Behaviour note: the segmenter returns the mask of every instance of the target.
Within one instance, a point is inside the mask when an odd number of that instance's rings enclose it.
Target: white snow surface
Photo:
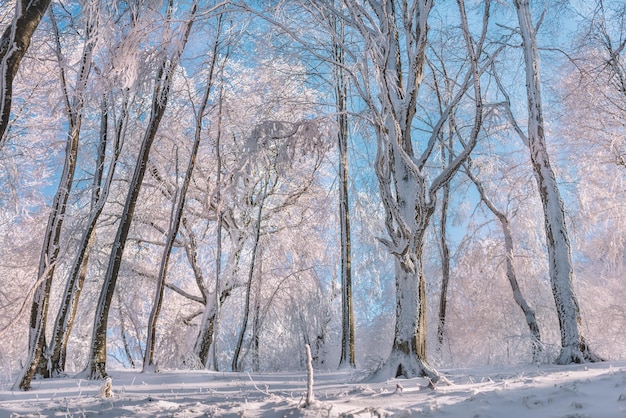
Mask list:
[[[496,417],[515,418],[519,417],[600,418],[626,417],[626,361],[566,366],[541,365],[490,367],[442,370],[451,384],[429,389],[424,379],[395,379],[382,382],[364,382],[361,374],[349,371],[316,371],[314,387],[316,401],[311,407],[303,408],[307,377],[306,372],[256,374],[201,371],[163,371],[159,373],[142,373],[124,370],[111,370],[113,396],[105,399],[99,395],[102,382],[75,378],[34,380],[31,392],[11,391],[12,381],[0,381],[0,417],[238,417]]]

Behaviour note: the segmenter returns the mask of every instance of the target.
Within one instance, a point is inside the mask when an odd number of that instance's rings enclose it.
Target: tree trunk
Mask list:
[[[106,348],[108,315],[120,268],[125,246],[145,172],[151,147],[166,109],[172,80],[180,56],[188,38],[198,5],[196,0],[191,8],[190,17],[186,24],[186,29],[182,39],[173,57],[166,57],[161,64],[155,82],[153,94],[151,114],[144,134],[123,210],[109,260],[95,314],[91,347],[87,369],[90,378],[95,379],[107,377],[106,368]],[[168,2],[168,18],[172,15],[173,1]]]
[[[260,311],[260,288],[257,293],[257,297],[255,299],[254,312],[252,328],[252,368],[253,372],[260,372],[260,359],[259,355],[260,339],[261,324]]]
[[[126,328],[124,318],[124,314],[122,310],[122,305],[121,298],[118,292],[116,292],[116,297],[118,306],[120,329],[120,337],[121,337],[125,355],[128,362],[132,369],[135,369],[135,364],[128,341],[126,334]]]
[[[215,195],[217,216],[217,220],[215,268],[215,289],[213,301],[214,305],[210,307],[209,294],[205,295],[205,310],[202,320],[199,335],[194,346],[194,354],[198,357],[203,367],[207,367],[209,350],[212,346],[212,361],[214,370],[218,372],[217,340],[219,329],[219,324],[221,305],[229,293],[229,291],[222,293],[221,288],[222,260],[222,252],[223,242],[222,237],[224,218],[221,190],[222,186],[222,164],[221,143],[223,108],[223,88],[224,82],[220,84],[220,94],[218,108],[218,122],[215,149],[217,165],[216,168],[216,191]],[[213,57],[209,81],[212,85],[213,71],[215,64],[217,55],[218,41],[216,40],[213,51]],[[222,15],[218,17],[218,26],[221,30]],[[221,75],[223,78],[223,71]]]
[[[222,65],[219,103],[218,108],[218,121],[215,150],[216,156],[216,202],[217,214],[216,237],[215,280],[215,291],[214,295],[215,303],[215,312],[214,321],[212,329],[212,362],[214,372],[219,370],[217,342],[218,341],[220,317],[221,313],[221,300],[220,296],[222,265],[222,248],[223,242],[222,237],[224,217],[223,211],[222,192],[222,164],[221,141],[223,114],[224,80],[223,67]],[[214,45],[214,58],[217,54],[218,41]],[[221,28],[221,21],[222,15],[219,15],[219,28]]]
[[[50,293],[55,267],[60,249],[60,237],[68,201],[74,178],[78,153],[78,146],[83,112],[84,94],[91,67],[93,44],[90,37],[92,27],[88,22],[87,39],[84,45],[80,70],[75,89],[75,95],[70,99],[61,57],[61,48],[59,35],[53,15],[51,15],[54,26],[58,60],[59,60],[61,85],[64,93],[66,111],[69,119],[69,129],[66,147],[64,165],[59,186],[55,195],[49,217],[39,264],[38,277],[39,284],[35,293],[32,306],[29,333],[29,355],[27,363],[20,376],[17,383],[20,389],[28,391],[32,379],[37,371],[49,378],[50,373],[46,348],[45,332],[47,319]]]
[[[438,346],[438,350],[441,350],[444,341],[445,333],[445,328],[447,305],[447,294],[450,275],[450,253],[447,238],[447,217],[450,189],[450,185],[446,184],[443,189],[443,196],[441,202],[440,241],[441,248],[442,274],[441,290],[439,306],[437,336]]]
[[[355,367],[354,334],[354,313],[352,295],[351,256],[350,219],[348,186],[348,125],[346,99],[347,95],[347,87],[342,66],[345,60],[342,42],[334,42],[333,51],[336,64],[334,68],[338,131],[337,135],[339,155],[339,207],[341,258],[342,313],[342,327],[340,367]],[[334,29],[342,36],[341,41],[343,41],[343,23],[337,22]]]
[[[482,54],[484,36],[477,42],[471,37],[463,1],[457,0],[469,65],[464,81],[455,83],[458,89],[434,126],[432,134],[418,156],[412,137],[416,131],[413,121],[416,113],[419,89],[423,80],[427,46],[428,18],[433,6],[433,1],[398,2],[388,0],[381,2],[368,2],[368,9],[355,1],[344,1],[345,7],[350,16],[350,22],[365,40],[367,57],[362,63],[362,79],[371,80],[371,71],[375,72],[375,87],[356,79],[357,90],[371,111],[378,144],[375,167],[381,197],[385,211],[385,224],[389,239],[381,239],[394,257],[396,280],[396,319],[394,342],[390,355],[373,377],[379,378],[427,376],[433,385],[442,377],[426,363],[426,315],[425,282],[422,270],[422,250],[424,237],[436,204],[436,192],[448,183],[475,146],[482,123],[482,102],[480,84],[479,58]],[[427,163],[432,160],[433,150],[445,122],[471,87],[475,104],[475,116],[471,131],[452,162],[434,176],[426,172]],[[483,34],[487,29],[490,3],[486,1]]]
[[[60,248],[59,240],[67,204],[73,181],[78,147],[78,130],[68,137],[65,162],[60,184],[55,195],[47,226],[40,260],[38,278],[39,283],[35,292],[32,306],[29,333],[29,356],[25,367],[19,378],[19,388],[27,391],[30,387],[30,382],[38,368],[41,356],[46,348],[45,333],[50,292],[55,266]]]
[[[125,246],[137,199],[145,173],[150,149],[166,106],[169,87],[169,80],[159,79],[165,70],[162,67],[153,99],[153,105],[147,129],[143,139],[125,203],[111,253],[102,288],[96,309],[88,369],[89,376],[93,379],[106,377],[106,336],[109,311]]]
[[[245,335],[248,322],[250,307],[251,288],[254,275],[256,258],[258,251],[263,207],[266,196],[269,179],[264,182],[263,190],[261,192],[255,230],[255,234],[246,289],[244,309],[244,314],[233,357],[231,367],[232,371],[241,371],[241,365],[239,362],[239,358],[243,344],[243,340]]]
[[[212,299],[208,297],[205,300],[205,306],[198,336],[194,345],[194,354],[205,368],[209,359],[208,357],[210,349],[217,331],[215,328],[219,319],[219,312],[218,307],[221,306],[230,294],[233,288],[232,282],[227,282],[223,284],[222,280],[219,280],[219,289],[215,289],[219,296],[218,302],[216,304],[216,298]],[[243,242],[243,237],[235,231],[231,231],[231,237],[232,249],[226,265],[232,266],[233,270],[228,277],[236,277],[238,273],[238,268]]]
[[[421,248],[416,249],[414,259],[415,265],[411,268],[405,263],[396,258],[395,263],[396,287],[396,310],[395,315],[396,321],[394,329],[394,339],[391,353],[376,375],[383,377],[408,377],[423,376],[427,378],[432,386],[441,379],[441,375],[429,366],[426,357],[426,351],[425,326],[426,322],[425,309],[425,293]]]
[[[394,256],[396,299],[394,339],[390,355],[373,377],[377,378],[426,376],[433,386],[440,378],[439,374],[427,364],[426,349],[426,305],[425,282],[423,272],[423,239],[435,206],[435,201],[427,202],[425,177],[417,176],[412,172],[398,153],[402,151],[394,144],[379,149],[377,172],[382,199],[387,215],[387,228],[392,241],[385,242]],[[395,192],[391,192],[391,183],[395,184]],[[381,150],[385,156],[380,155]]]
[[[537,322],[535,312],[528,304],[522,293],[518,283],[514,265],[515,256],[512,233],[508,218],[504,213],[500,212],[486,195],[481,183],[471,172],[469,167],[467,171],[468,176],[476,186],[482,201],[496,217],[500,223],[504,238],[505,247],[506,275],[512,290],[514,299],[524,314],[532,339],[532,357],[534,364],[541,361],[542,346],[539,326]]]
[[[162,304],[166,278],[170,255],[183,217],[183,212],[187,193],[192,177],[202,136],[202,122],[204,113],[208,102],[213,80],[213,73],[216,61],[216,51],[214,51],[209,76],[208,83],[204,93],[196,121],[195,133],[188,164],[180,193],[175,193],[173,197],[172,211],[170,224],[163,252],[162,259],[157,280],[157,288],[148,323],[148,330],[146,344],[146,354],[144,357],[143,372],[152,371],[156,371],[156,365],[154,362],[154,351],[156,339],[156,325]]]
[[[16,0],[15,14],[10,24],[4,31],[0,41],[0,149],[6,141],[5,135],[9,122],[12,99],[12,86],[14,78],[18,71],[21,61],[30,45],[31,39],[50,3],[50,0]]]
[[[96,165],[96,173],[93,182],[92,206],[88,221],[77,250],[77,254],[70,273],[56,319],[52,334],[53,338],[50,344],[50,367],[52,376],[63,375],[65,370],[67,346],[70,334],[76,317],[79,301],[86,275],[90,251],[95,239],[95,227],[108,197],[118,158],[121,152],[123,140],[123,130],[128,115],[127,108],[127,100],[123,102],[121,118],[118,122],[113,145],[113,152],[104,185],[101,184],[108,137],[107,131],[108,121],[108,104],[105,96],[103,100],[101,122],[101,139],[98,149],[98,155]]]
[[[599,357],[592,353],[585,341],[580,330],[581,321],[578,303],[573,288],[573,270],[570,246],[566,225],[563,205],[555,175],[550,163],[546,145],[541,100],[539,62],[534,26],[531,19],[529,0],[514,0],[520,27],[525,65],[528,106],[528,143],[533,168],[543,206],[550,279],[561,331],[561,351],[557,359],[557,364],[567,364],[572,362],[599,361]]]

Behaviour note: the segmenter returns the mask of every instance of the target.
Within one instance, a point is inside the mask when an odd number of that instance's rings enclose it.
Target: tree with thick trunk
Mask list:
[[[543,207],[550,280],[561,331],[561,351],[556,361],[560,364],[577,363],[601,360],[588,347],[581,331],[581,320],[579,306],[573,287],[573,270],[570,245],[566,224],[563,204],[554,171],[551,165],[546,143],[540,86],[540,76],[538,50],[536,39],[536,29],[532,22],[529,0],[514,0],[518,18],[525,66],[528,111],[527,140],[531,161]]]
[[[0,41],[0,149],[5,142],[5,133],[9,124],[12,99],[12,91],[13,81],[18,71],[20,64],[30,45],[31,39],[51,1],[47,0],[16,0],[15,13],[12,21],[4,31]]]
[[[374,378],[426,376],[433,385],[442,378],[426,361],[426,288],[423,267],[424,237],[435,209],[437,191],[448,183],[476,144],[482,121],[482,106],[480,84],[480,75],[484,70],[478,68],[478,57],[482,57],[490,4],[486,2],[481,38],[477,41],[471,36],[463,2],[459,0],[458,5],[469,66],[464,79],[460,82],[447,107],[442,112],[427,142],[418,148],[414,142],[414,124],[419,90],[423,79],[427,43],[428,17],[434,5],[432,1],[397,2],[393,0],[362,2],[347,0],[343,2],[347,16],[342,16],[346,24],[352,26],[362,38],[365,50],[358,67],[362,74],[353,78],[358,92],[369,108],[377,140],[377,152],[375,166],[381,196],[386,215],[385,223],[388,235],[388,239],[381,239],[394,257],[396,297],[394,339],[390,355],[375,374]],[[450,164],[433,176],[427,167],[444,123],[466,95],[468,90],[472,91],[475,108],[474,119],[468,138]],[[371,73],[374,81],[370,86]]]

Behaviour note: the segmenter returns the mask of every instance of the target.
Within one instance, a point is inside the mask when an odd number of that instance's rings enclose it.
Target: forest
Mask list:
[[[89,379],[104,379],[112,369],[281,372],[307,369],[304,347],[309,345],[315,370],[357,369],[374,379],[426,377],[432,388],[445,379],[439,368],[511,364],[586,363],[626,359],[626,289],[623,283],[626,258],[626,70],[626,6],[622,1],[330,0],[14,0],[0,3],[0,374],[18,390],[29,390],[34,380],[79,375]]]

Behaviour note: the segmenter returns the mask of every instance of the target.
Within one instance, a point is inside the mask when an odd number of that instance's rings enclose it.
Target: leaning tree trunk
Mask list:
[[[90,71],[92,60],[93,43],[90,37],[92,26],[87,22],[87,39],[84,45],[79,74],[75,89],[75,94],[71,99],[68,91],[65,73],[61,57],[61,48],[59,34],[52,13],[51,15],[55,30],[55,36],[60,69],[60,78],[65,100],[65,106],[69,121],[69,128],[64,166],[59,185],[55,195],[45,234],[38,272],[38,283],[32,304],[29,333],[29,353],[28,360],[16,384],[21,390],[28,390],[32,379],[37,371],[49,378],[50,373],[47,359],[45,333],[51,287],[58,255],[60,250],[60,237],[68,201],[74,178],[78,153],[79,138],[83,113],[85,90]]]
[[[232,371],[240,371],[241,366],[239,359],[248,323],[250,307],[251,290],[255,269],[256,259],[258,252],[259,246],[262,215],[263,208],[266,196],[269,179],[264,182],[261,192],[260,190],[259,205],[255,228],[255,234],[251,257],[245,296],[244,313],[240,330],[238,335],[237,342],[233,356],[231,367]]]
[[[108,320],[108,314],[118,275],[121,265],[121,261],[140,189],[145,172],[151,146],[154,139],[167,102],[169,86],[169,80],[160,78],[166,70],[162,67],[157,81],[157,85],[153,100],[153,106],[148,126],[142,142],[134,172],[129,186],[129,190],[121,216],[120,221],[111,253],[102,288],[96,309],[88,369],[89,376],[93,379],[106,377],[106,336]]]
[[[12,99],[12,89],[13,81],[17,73],[22,59],[30,46],[31,39],[51,1],[47,0],[16,0],[15,14],[10,24],[4,31],[0,41],[0,149],[5,142],[5,135],[9,122]]]
[[[125,246],[137,201],[146,170],[151,147],[166,109],[173,77],[179,58],[183,51],[192,26],[197,8],[197,1],[195,1],[190,11],[190,17],[186,24],[185,31],[173,57],[166,57],[162,62],[156,77],[153,94],[151,114],[142,141],[133,175],[129,185],[129,189],[114,242],[95,313],[91,347],[87,369],[90,378],[94,379],[106,377],[106,350],[108,315],[120,268]],[[168,17],[171,18],[171,12],[173,8],[173,1],[168,2]]]
[[[193,173],[202,136],[202,122],[204,113],[208,102],[213,80],[213,76],[216,60],[216,51],[214,50],[210,69],[209,78],[196,119],[195,133],[188,164],[180,193],[175,193],[173,197],[172,213],[157,280],[157,288],[148,323],[148,332],[146,342],[146,353],[144,357],[143,372],[152,371],[156,371],[156,365],[154,361],[154,353],[156,338],[156,325],[161,308],[164,293],[166,276],[171,252],[182,220],[186,197]],[[217,41],[214,47],[217,48]]]
[[[539,326],[538,325],[535,312],[530,306],[524,297],[518,284],[514,263],[515,258],[512,231],[507,216],[496,208],[492,201],[487,197],[481,182],[471,173],[469,166],[466,173],[470,179],[475,185],[479,193],[481,199],[498,220],[500,224],[504,236],[506,268],[506,275],[512,290],[514,299],[517,304],[523,313],[532,338],[532,356],[533,362],[537,363],[541,361],[542,346]]]
[[[561,331],[561,351],[557,359],[557,364],[566,364],[574,362],[596,361],[600,360],[588,347],[581,333],[581,321],[580,312],[572,281],[573,273],[570,245],[565,219],[563,204],[554,172],[551,166],[545,139],[540,87],[539,59],[537,49],[535,29],[531,19],[529,0],[514,0],[520,26],[525,66],[528,107],[528,144],[533,168],[543,206],[550,279]]]
[[[98,156],[96,164],[96,174],[93,181],[92,208],[76,254],[55,322],[49,349],[50,355],[50,368],[53,376],[62,375],[65,371],[67,347],[69,338],[78,310],[78,305],[86,276],[90,251],[96,236],[95,230],[97,222],[106,202],[114,175],[118,158],[121,152],[123,137],[123,130],[126,123],[127,111],[127,103],[125,99],[122,109],[122,114],[117,126],[113,146],[114,151],[110,161],[105,183],[101,186],[108,138],[107,128],[108,124],[108,102],[105,97],[102,105],[101,128],[101,137],[98,149]]]

